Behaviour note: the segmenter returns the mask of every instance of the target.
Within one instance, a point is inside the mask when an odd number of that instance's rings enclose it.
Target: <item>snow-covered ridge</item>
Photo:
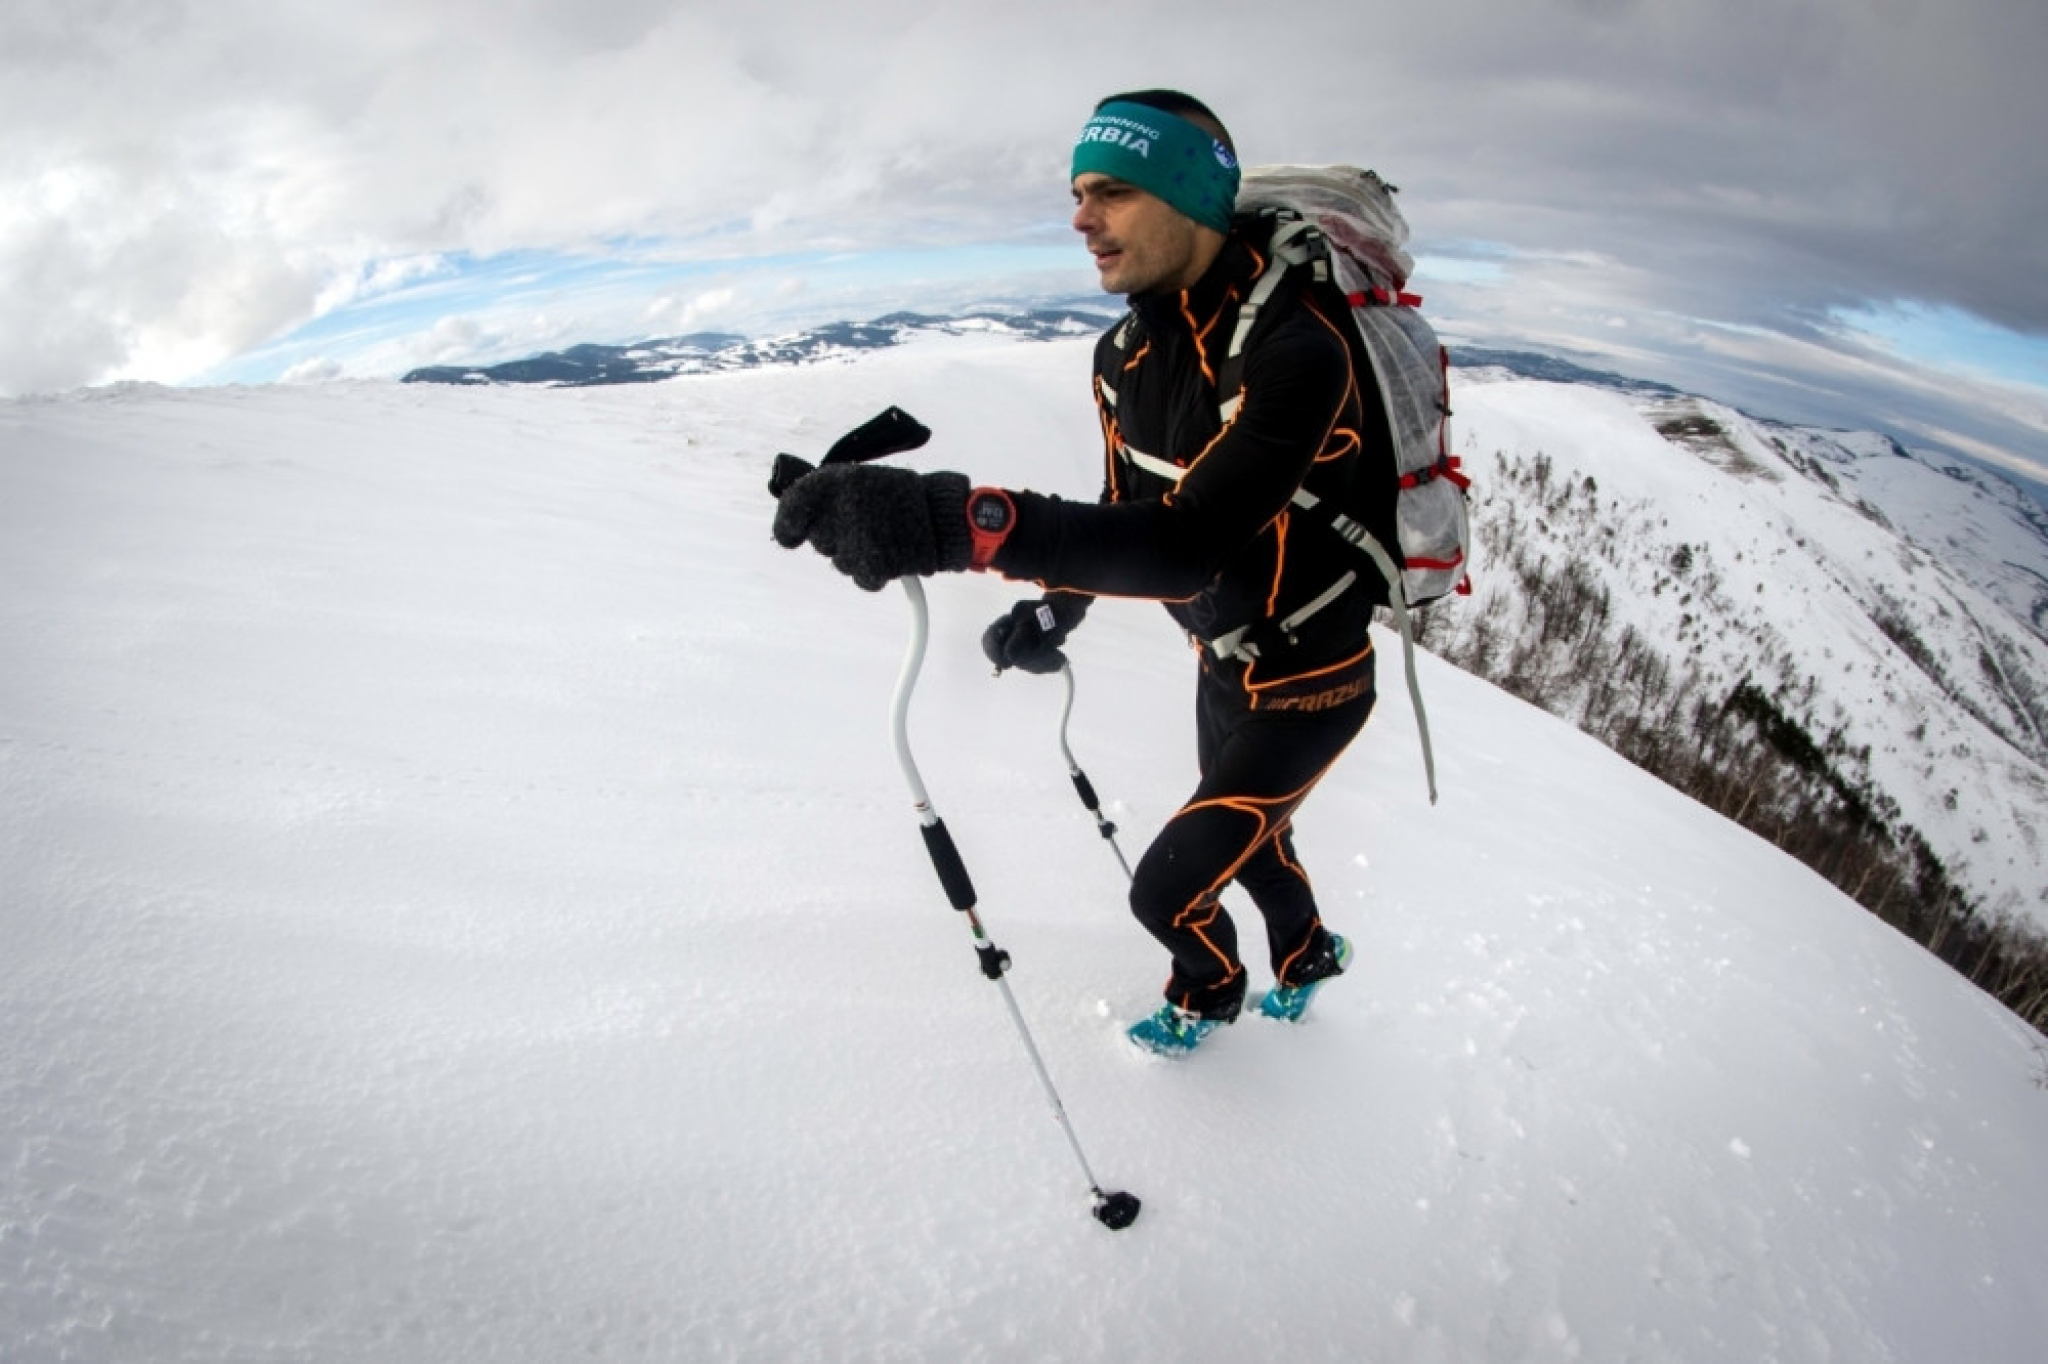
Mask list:
[[[2032,1362],[2048,1332],[2048,1097],[2037,1035],[1788,858],[1495,687],[1423,656],[1444,801],[1428,806],[1400,686],[1296,822],[1326,915],[1360,950],[1300,1029],[1244,1020],[1183,1067],[1135,1060],[1119,1035],[1165,974],[1057,751],[1058,683],[987,671],[977,636],[1020,588],[967,573],[932,582],[933,642],[910,716],[921,765],[972,872],[1020,1004],[1101,1179],[1146,1200],[1135,1227],[1104,1232],[963,925],[931,876],[885,724],[908,621],[899,593],[866,594],[766,534],[772,452],[814,453],[887,403],[903,403],[937,433],[909,463],[1087,497],[1098,475],[1086,345],[952,338],[821,364],[582,390],[380,384],[118,392],[0,405],[0,1281],[0,1357],[13,1364],[209,1361],[913,1360],[1922,1361]],[[1128,840],[1146,840],[1192,785],[1190,656],[1154,606],[1104,602],[1075,639],[1074,748]],[[1551,441],[1532,396],[1469,394],[1500,442]],[[1648,429],[1633,410],[1578,401],[1565,428]],[[1682,483],[1692,457],[1637,444],[1640,463]]]

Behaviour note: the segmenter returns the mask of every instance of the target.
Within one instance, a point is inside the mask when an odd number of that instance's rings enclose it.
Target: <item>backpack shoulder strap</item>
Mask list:
[[[1265,308],[1283,281],[1305,268],[1316,281],[1329,279],[1328,248],[1320,229],[1289,209],[1264,209],[1260,214],[1276,223],[1268,247],[1269,262],[1239,310],[1231,337],[1217,371],[1217,391],[1220,414],[1226,424],[1235,414],[1241,401],[1245,348]]]
[[[1108,346],[1098,346],[1096,354],[1096,380],[1101,402],[1111,413],[1116,410],[1118,399],[1116,384],[1139,331],[1139,319],[1135,311],[1129,311],[1109,334]]]

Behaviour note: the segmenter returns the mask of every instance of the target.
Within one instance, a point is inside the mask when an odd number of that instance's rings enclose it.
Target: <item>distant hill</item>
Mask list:
[[[1450,345],[1453,364],[1462,369],[1503,371],[1516,377],[1552,382],[1591,385],[1630,393],[1675,397],[1682,396],[1680,390],[1664,384],[1592,369],[1556,357],[1533,352],[1460,345]]]

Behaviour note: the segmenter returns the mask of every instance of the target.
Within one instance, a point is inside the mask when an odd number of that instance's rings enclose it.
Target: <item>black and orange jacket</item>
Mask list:
[[[1351,323],[1304,282],[1285,281],[1266,305],[1244,347],[1240,404],[1227,421],[1219,411],[1218,372],[1244,300],[1270,262],[1261,247],[1270,230],[1242,221],[1204,277],[1190,291],[1132,297],[1133,327],[1120,322],[1097,344],[1097,399],[1105,436],[1106,478],[1100,502],[1089,504],[1015,491],[1016,525],[994,557],[995,569],[1064,592],[1161,600],[1181,627],[1205,642],[1293,614],[1359,565],[1361,555],[1290,502],[1300,486],[1325,498],[1341,497],[1366,444],[1369,458],[1389,459],[1379,412],[1377,387],[1345,333]],[[1307,666],[1358,651],[1383,588],[1370,571],[1288,640],[1262,639],[1261,655]],[[1131,449],[1184,469],[1176,480],[1128,459]],[[1391,538],[1394,483],[1387,463],[1384,524]]]

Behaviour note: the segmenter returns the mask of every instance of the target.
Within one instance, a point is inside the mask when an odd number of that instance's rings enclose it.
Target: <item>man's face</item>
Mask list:
[[[1076,176],[1072,186],[1077,207],[1072,222],[1095,259],[1103,290],[1115,294],[1172,291],[1190,287],[1201,274],[1200,229],[1195,222],[1150,193],[1095,171]]]

